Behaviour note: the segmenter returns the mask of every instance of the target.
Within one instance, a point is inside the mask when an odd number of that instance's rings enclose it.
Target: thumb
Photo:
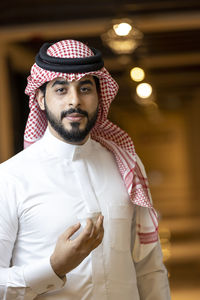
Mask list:
[[[81,224],[79,223],[76,224],[71,226],[67,228],[63,234],[62,233],[62,237],[65,239],[68,239],[80,228]]]

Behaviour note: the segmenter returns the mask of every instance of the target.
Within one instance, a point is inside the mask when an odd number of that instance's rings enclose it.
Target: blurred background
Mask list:
[[[111,108],[109,118],[129,133],[134,142],[136,150],[145,165],[155,206],[160,216],[160,234],[165,263],[168,268],[172,294],[172,300],[200,300],[200,154],[200,141],[199,137],[200,117],[200,0],[131,0],[104,0],[98,1],[86,0],[82,1],[62,0],[1,0],[0,6],[0,162],[4,161],[16,153],[22,150],[24,129],[28,113],[28,98],[24,94],[26,80],[38,49],[45,41],[52,42],[62,39],[77,39],[101,50],[105,60],[105,65],[120,86],[119,93]]]

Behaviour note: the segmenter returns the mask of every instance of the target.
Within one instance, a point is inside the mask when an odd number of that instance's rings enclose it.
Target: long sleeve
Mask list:
[[[55,275],[51,267],[50,262],[48,257],[38,262],[38,264],[29,264],[25,266],[17,266],[13,265],[12,258],[13,252],[20,228],[17,206],[15,201],[14,192],[10,184],[4,184],[1,179],[0,186],[0,300],[32,300],[39,294],[46,292],[50,290],[59,288],[63,286],[63,281]]]
[[[148,255],[138,262],[134,262],[135,266],[136,273],[137,279],[137,284],[140,297],[140,300],[171,300],[167,271],[163,263],[163,259],[161,247],[159,240],[153,249]],[[132,250],[134,245],[136,233],[136,209],[134,212],[132,223]]]
[[[137,278],[138,292],[139,290],[140,300],[170,300],[170,292],[167,271],[163,263],[163,259],[162,252],[159,240],[158,241],[151,251],[142,259],[137,262],[135,262],[135,266]],[[132,250],[136,239],[136,218],[137,210],[135,208],[132,223]],[[142,171],[144,177],[146,177],[146,173],[143,165],[139,157],[137,155],[137,161]],[[141,214],[142,218],[144,218],[146,214]],[[149,195],[151,199],[151,196],[149,191]],[[139,221],[142,222],[142,220]]]
[[[159,241],[154,249],[150,253],[150,254],[141,261],[137,263],[135,263],[135,267],[137,276],[137,282],[140,298],[140,300],[170,300],[170,293],[168,279],[167,275],[167,271],[163,263],[161,249]]]

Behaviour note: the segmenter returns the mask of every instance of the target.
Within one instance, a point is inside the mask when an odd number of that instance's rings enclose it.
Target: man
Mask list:
[[[132,142],[128,135],[107,119],[108,109],[117,92],[117,84],[104,67],[100,52],[75,40],[67,40],[52,44],[44,44],[40,50],[29,76],[26,91],[30,98],[30,112],[25,131],[25,146],[32,145],[0,166],[0,299],[14,299],[79,300],[170,300],[167,274],[162,262],[162,256],[157,233],[157,217],[152,206],[145,173],[142,165],[134,150]]]

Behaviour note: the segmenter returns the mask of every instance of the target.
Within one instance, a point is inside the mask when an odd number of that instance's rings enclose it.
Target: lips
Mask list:
[[[68,120],[73,121],[81,121],[85,116],[83,114],[77,113],[70,113],[72,114],[68,114],[66,117]]]

